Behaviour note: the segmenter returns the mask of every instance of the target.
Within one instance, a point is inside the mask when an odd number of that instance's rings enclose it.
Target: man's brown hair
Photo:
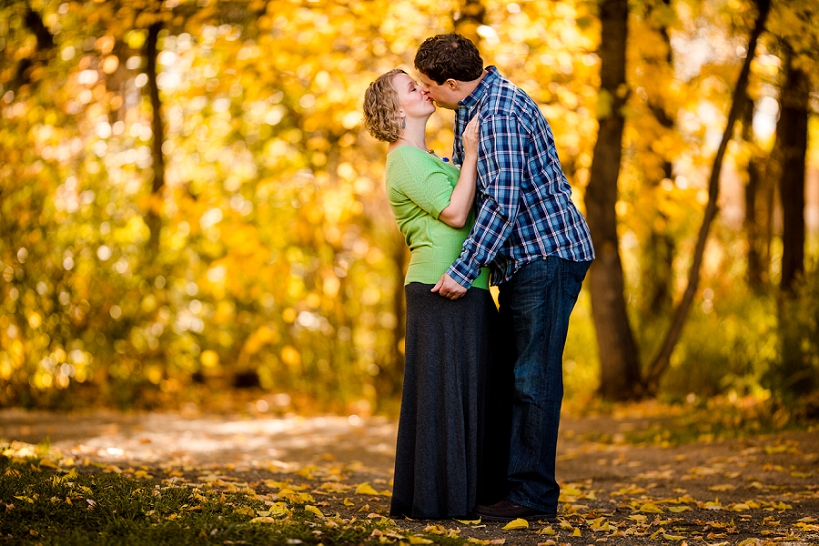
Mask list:
[[[414,59],[415,68],[441,86],[448,78],[466,82],[476,80],[481,76],[483,69],[483,61],[477,48],[470,40],[458,34],[443,34],[426,39],[419,48]]]

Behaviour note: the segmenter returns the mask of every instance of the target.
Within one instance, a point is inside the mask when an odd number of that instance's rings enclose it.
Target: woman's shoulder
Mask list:
[[[393,172],[400,171],[419,174],[441,169],[434,156],[415,147],[411,146],[401,146],[396,148],[388,153],[386,162],[387,172]]]

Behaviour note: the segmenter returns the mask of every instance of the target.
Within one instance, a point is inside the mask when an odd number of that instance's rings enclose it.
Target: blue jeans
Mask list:
[[[522,266],[511,279],[499,286],[500,319],[506,330],[506,345],[515,352],[508,473],[509,500],[527,507],[549,513],[556,513],[560,489],[555,478],[555,464],[560,414],[563,394],[562,360],[570,316],[591,262],[574,262],[551,256]]]

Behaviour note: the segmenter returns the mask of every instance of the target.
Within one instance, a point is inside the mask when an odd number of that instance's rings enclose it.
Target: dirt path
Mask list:
[[[460,536],[518,544],[588,544],[604,541],[610,544],[666,543],[742,544],[819,544],[819,430],[791,431],[732,440],[691,443],[673,447],[657,445],[635,446],[616,441],[620,435],[655,425],[660,418],[624,415],[575,418],[566,416],[562,422],[557,474],[563,485],[560,524],[534,523],[526,530],[503,530],[501,524],[473,525],[453,521],[425,522],[398,521],[399,525],[418,530],[436,524],[442,533],[460,529]],[[318,489],[329,470],[343,468],[347,483],[372,483],[377,491],[389,489],[394,453],[396,422],[386,419],[331,416],[317,417],[212,416],[169,414],[124,414],[100,412],[70,415],[0,410],[0,439],[39,443],[48,439],[53,447],[84,462],[135,468],[182,469],[194,483],[198,474],[217,471],[225,480],[246,483],[264,491],[266,480],[293,478]],[[325,512],[387,514],[388,496],[378,495],[361,500],[354,506],[344,506],[341,495],[324,494]],[[602,435],[615,441],[592,441]]]

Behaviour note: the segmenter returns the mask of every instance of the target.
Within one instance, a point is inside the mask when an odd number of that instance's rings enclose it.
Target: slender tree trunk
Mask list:
[[[781,92],[781,107],[777,130],[775,147],[780,149],[781,171],[778,180],[780,197],[783,210],[783,237],[782,272],[780,288],[784,292],[790,292],[796,280],[804,271],[805,222],[804,218],[805,202],[805,183],[810,91],[810,82],[806,73],[785,61],[786,69],[786,80]]]
[[[601,78],[600,101],[608,102],[608,108],[601,108],[605,113],[599,119],[599,131],[590,172],[590,181],[586,189],[585,201],[587,217],[597,257],[590,270],[589,281],[593,318],[597,333],[601,363],[601,378],[600,393],[605,399],[616,400],[635,398],[640,394],[640,363],[636,344],[629,323],[624,295],[624,276],[618,244],[615,204],[618,196],[618,181],[622,150],[622,138],[625,120],[622,111],[627,95],[625,77],[628,24],[628,0],[604,0],[601,5],[602,36],[599,51],[601,59]]]
[[[161,113],[161,103],[157,78],[158,37],[164,23],[157,21],[149,27],[145,46],[146,70],[150,100],[152,108],[152,123],[153,141],[152,145],[153,167],[153,177],[150,202],[146,217],[146,222],[150,231],[149,247],[153,253],[158,252],[161,223],[160,216],[162,193],[165,183],[165,165],[162,147],[164,140],[164,128]]]
[[[719,180],[723,161],[727,146],[732,136],[735,123],[740,114],[746,92],[750,69],[758,39],[763,30],[770,6],[770,0],[759,0],[759,11],[755,26],[750,37],[746,56],[734,91],[725,131],[716,155],[709,180],[708,200],[696,244],[686,289],[673,317],[672,323],[668,331],[658,354],[652,362],[646,377],[646,389],[651,394],[656,394],[660,379],[668,367],[671,355],[682,333],[683,327],[698,287],[700,270],[711,224],[717,213],[717,200],[719,193]]]
[[[668,232],[668,216],[658,207],[649,220],[649,236],[642,250],[640,285],[644,294],[643,313],[650,319],[654,319],[665,314],[672,304],[673,261],[676,250],[675,239]],[[656,28],[664,47],[656,55],[653,50],[644,52],[645,72],[653,77],[662,77],[673,70],[673,50],[668,29],[663,23]],[[673,132],[675,124],[673,117],[669,115],[664,96],[658,93],[648,97],[648,107],[659,125],[668,134]],[[669,160],[657,154],[657,160],[660,165],[660,170],[650,168],[645,172],[650,192],[656,192],[664,179],[671,179],[673,175],[673,165]],[[646,4],[645,22],[653,20],[653,12],[659,9],[667,10],[670,6],[670,0],[659,0],[658,7],[650,3]],[[665,17],[660,17],[659,21],[664,21]]]
[[[747,240],[747,278],[749,286],[756,291],[761,291],[767,279],[767,272],[764,239],[767,223],[766,202],[763,186],[762,157],[753,132],[753,120],[755,107],[753,99],[746,93],[741,116],[742,124],[742,139],[751,150],[749,160],[746,168],[748,179],[745,189],[745,211],[744,224]]]
[[[392,332],[392,340],[391,349],[385,354],[378,378],[378,391],[379,399],[388,400],[394,400],[400,397],[402,387],[405,364],[404,352],[400,349],[404,344],[406,332],[406,303],[404,287],[404,282],[409,253],[403,235],[397,229],[391,242],[392,248],[391,256],[393,265],[394,281],[392,299],[392,311],[396,318],[396,322]]]

